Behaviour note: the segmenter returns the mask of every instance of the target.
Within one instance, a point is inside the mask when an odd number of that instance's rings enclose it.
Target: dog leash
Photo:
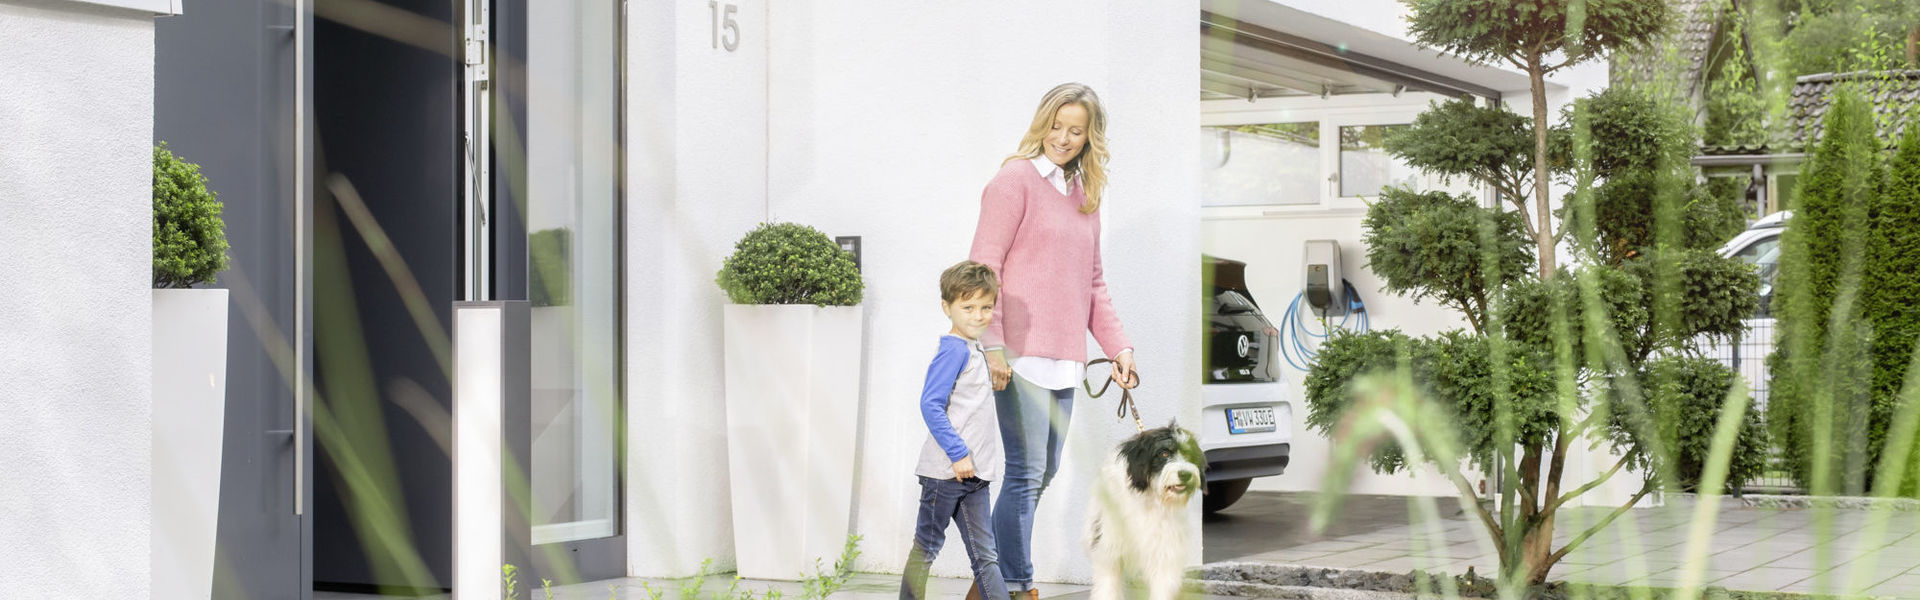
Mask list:
[[[1122,385],[1122,396],[1116,411],[1116,418],[1124,419],[1130,413],[1138,431],[1143,433],[1146,429],[1137,409],[1136,404],[1131,395],[1131,388]],[[1097,393],[1093,390],[1089,381],[1083,379],[1083,385],[1091,398],[1100,398],[1116,380],[1109,377]],[[1099,358],[1088,362],[1086,366],[1090,367],[1105,363],[1111,363],[1111,359]],[[1136,387],[1140,379],[1136,371],[1130,375]]]

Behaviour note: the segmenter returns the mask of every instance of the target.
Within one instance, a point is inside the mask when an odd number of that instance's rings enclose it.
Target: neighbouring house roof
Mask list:
[[[1689,97],[1704,84],[1708,63],[1715,41],[1721,11],[1728,0],[1672,0],[1671,7],[1676,16],[1677,23],[1675,28],[1641,50],[1614,53],[1610,67],[1611,81],[1616,84],[1627,82],[1653,82],[1664,76],[1678,76],[1676,83]]]
[[[1776,141],[1766,144],[1748,144],[1703,147],[1694,159],[1694,164],[1704,166],[1769,163],[1782,161],[1793,163],[1803,159],[1808,148],[1818,140],[1824,128],[1823,119],[1832,103],[1835,89],[1844,85],[1856,85],[1875,112],[1878,136],[1892,149],[1910,122],[1920,118],[1920,70],[1899,71],[1863,71],[1837,74],[1829,73],[1798,77],[1788,99],[1789,118],[1785,128]]]
[[[1805,148],[1819,139],[1822,120],[1832,102],[1834,89],[1848,83],[1855,83],[1875,113],[1879,136],[1891,146],[1896,143],[1908,123],[1920,110],[1920,70],[1900,71],[1862,71],[1847,73],[1810,75],[1797,78],[1788,101],[1789,117],[1786,145],[1795,148]]]

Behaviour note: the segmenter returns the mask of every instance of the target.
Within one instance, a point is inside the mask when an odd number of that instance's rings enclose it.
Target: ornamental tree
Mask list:
[[[1439,104],[1386,144],[1387,150],[1416,168],[1444,176],[1473,178],[1496,190],[1543,189],[1547,173],[1561,173],[1576,184],[1559,212],[1533,204],[1538,221],[1528,223],[1526,202],[1487,207],[1471,199],[1405,189],[1384,189],[1365,219],[1369,267],[1392,293],[1433,299],[1461,313],[1471,328],[1418,339],[1394,330],[1336,336],[1323,345],[1306,381],[1308,424],[1348,448],[1362,448],[1373,469],[1392,473],[1429,463],[1445,474],[1496,543],[1503,582],[1514,585],[1542,584],[1555,564],[1654,490],[1698,487],[1709,463],[1707,443],[1724,409],[1746,410],[1732,371],[1693,352],[1702,338],[1732,336],[1757,305],[1757,278],[1748,265],[1712,252],[1720,241],[1743,226],[1732,200],[1714,200],[1695,183],[1686,159],[1693,137],[1684,111],[1640,91],[1617,88],[1576,103],[1556,127],[1464,101]],[[1626,471],[1639,475],[1642,484],[1630,500],[1556,547],[1557,511]],[[1593,481],[1566,481],[1568,456],[1601,444],[1613,448],[1615,462]],[[1764,456],[1765,433],[1756,419],[1735,414],[1734,455]],[[1481,505],[1461,463],[1503,474],[1496,511]],[[1382,371],[1400,372],[1416,400],[1391,400],[1370,393],[1365,374]],[[1366,423],[1388,405],[1404,408],[1395,435]],[[1733,464],[1731,481],[1744,481],[1760,463],[1747,459]],[[1563,267],[1546,254],[1556,240],[1573,248]],[[1515,141],[1531,133],[1533,152]]]

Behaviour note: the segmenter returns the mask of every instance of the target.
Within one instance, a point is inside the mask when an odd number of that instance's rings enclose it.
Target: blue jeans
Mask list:
[[[990,496],[990,482],[974,478],[965,480],[921,478],[922,492],[913,545],[904,572],[900,595],[901,600],[920,600],[926,598],[926,581],[930,566],[943,546],[948,522],[955,521],[959,526],[963,543],[968,552],[976,582],[986,599],[1005,599],[1008,595],[998,563],[993,531],[989,526]]]
[[[1034,576],[1031,553],[1031,543],[1035,509],[1041,495],[1058,470],[1064,437],[1067,431],[1075,395],[1075,389],[1049,390],[1032,383],[1015,374],[1005,389],[995,392],[997,415],[1001,429],[1006,465],[1003,487],[994,506],[993,519],[1001,559],[1000,570],[1011,591],[1031,590]]]

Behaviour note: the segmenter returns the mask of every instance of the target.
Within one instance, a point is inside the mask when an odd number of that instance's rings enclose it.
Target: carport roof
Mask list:
[[[1529,90],[1526,75],[1493,66],[1477,64],[1403,40],[1271,1],[1203,0],[1201,18],[1201,91],[1203,100],[1383,93],[1422,91],[1455,97],[1469,95],[1493,98]]]

